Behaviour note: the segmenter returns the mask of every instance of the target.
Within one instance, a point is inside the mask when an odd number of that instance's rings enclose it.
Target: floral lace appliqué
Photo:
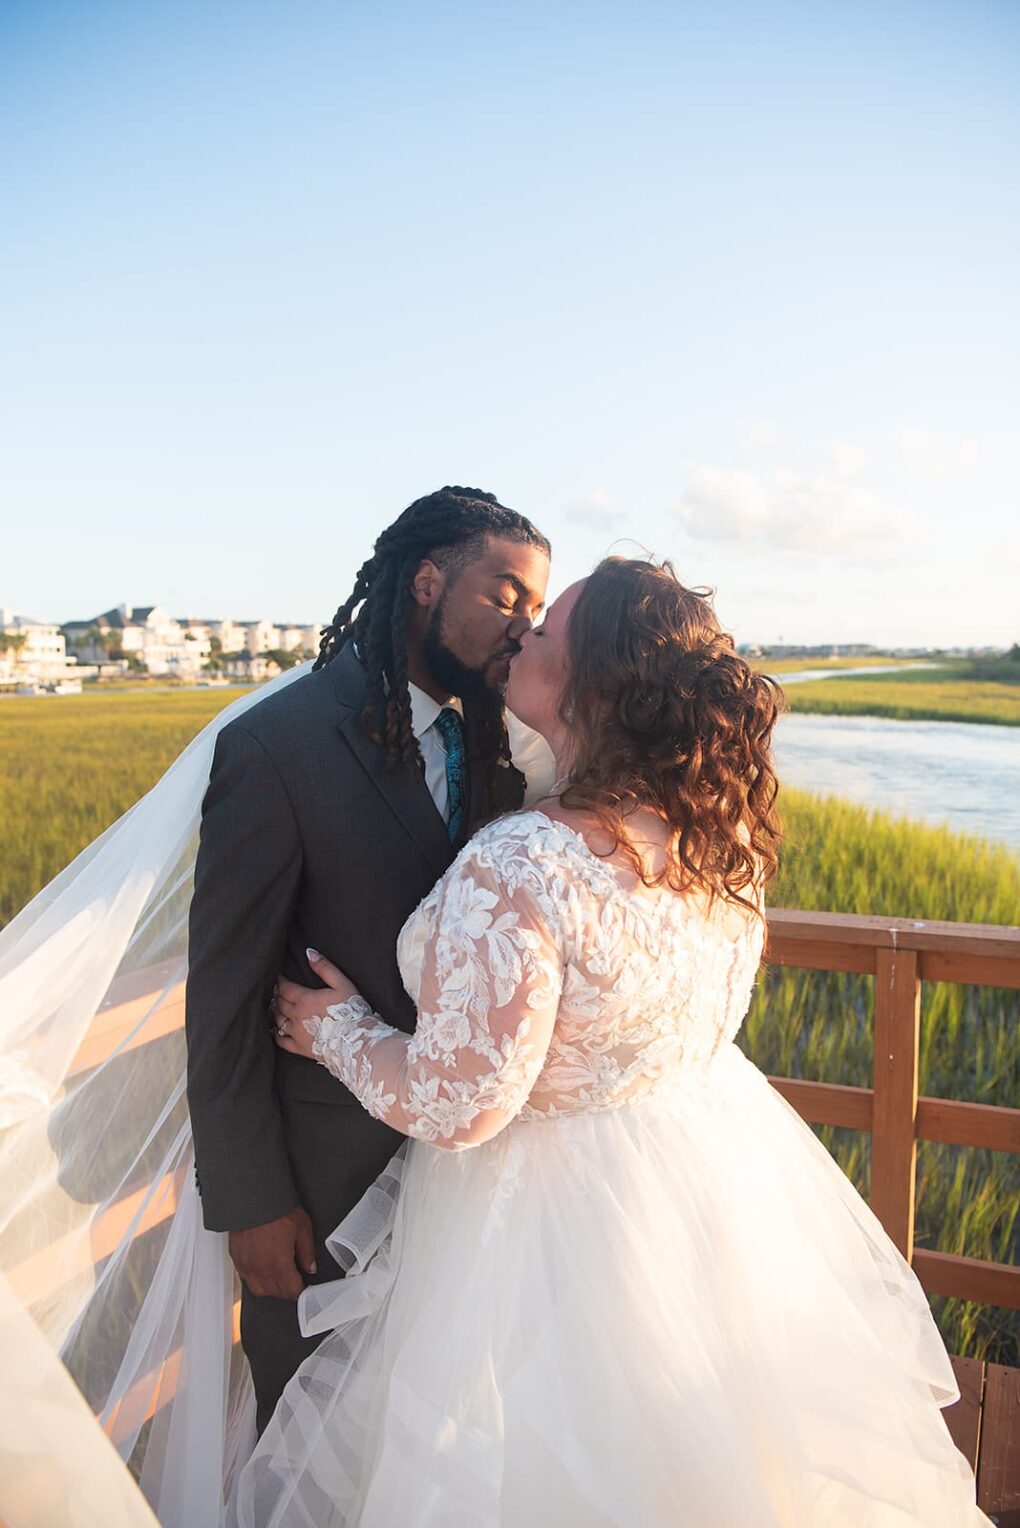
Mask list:
[[[389,1026],[360,996],[330,1007],[317,1032],[313,1053],[379,1118],[406,1134],[454,1150],[480,1145],[515,1119],[599,1111],[620,1106],[666,1083],[696,1081],[723,1043],[733,1039],[747,1009],[761,953],[761,921],[748,911],[663,889],[628,891],[612,863],[596,858],[579,835],[533,810],[502,818],[478,833],[404,927],[399,948],[402,976],[419,1009],[416,1031],[411,1038]]]

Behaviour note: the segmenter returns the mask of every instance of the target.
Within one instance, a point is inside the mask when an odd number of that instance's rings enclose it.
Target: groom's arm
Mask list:
[[[273,762],[253,735],[235,722],[219,735],[205,801],[190,920],[186,1023],[188,1046],[188,1097],[195,1145],[196,1169],[205,1223],[210,1229],[234,1231],[263,1225],[289,1213],[298,1205],[274,1083],[274,1049],[270,1032],[269,1005],[294,912],[302,861],[301,840],[292,805]]]

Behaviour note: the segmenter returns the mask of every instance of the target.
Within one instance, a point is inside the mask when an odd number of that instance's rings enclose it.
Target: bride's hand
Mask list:
[[[281,1048],[293,1054],[312,1057],[312,1045],[327,1007],[346,1001],[357,993],[357,989],[339,969],[316,951],[309,949],[306,953],[312,970],[326,984],[319,988],[308,988],[281,976],[278,980],[274,1008],[274,1039]]]

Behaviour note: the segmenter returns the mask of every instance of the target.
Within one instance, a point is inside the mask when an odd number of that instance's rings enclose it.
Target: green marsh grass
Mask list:
[[[792,711],[842,715],[866,715],[902,719],[971,722],[1005,726],[1020,726],[1020,663],[1000,659],[983,662],[949,662],[937,668],[919,667],[896,673],[844,677],[834,671],[832,677],[789,685],[785,692]],[[796,671],[791,667],[770,669],[766,662],[761,664],[766,672],[775,672],[778,678]]]
[[[981,723],[1003,726],[1020,726],[1020,689],[999,683],[950,680],[940,682],[911,675],[889,676],[853,679],[837,678],[806,682],[788,688],[786,694],[791,710],[824,714],[873,716],[907,720],[930,720]]]
[[[243,692],[231,689],[164,691],[131,690],[125,693],[99,691],[70,696],[11,697],[0,699],[0,927],[7,923],[23,904],[155,783],[177,754],[223,706]]]
[[[190,738],[238,692],[213,691],[141,692],[0,700],[0,923],[7,921],[50,878],[153,783]],[[781,797],[787,833],[781,872],[769,895],[773,906],[1001,924],[1020,922],[1020,864],[1007,850],[845,803],[790,791]],[[868,1086],[872,1068],[872,985],[870,977],[771,968],[761,976],[741,1041],[758,1066],[774,1074]],[[925,985],[922,1022],[921,1089],[930,1094],[1012,1106],[1020,1104],[1020,994],[970,987]],[[922,1143],[918,1153],[917,1244],[1010,1263],[1020,1255],[1020,1160],[1005,1155]],[[1016,1364],[1020,1342],[1020,1316],[956,1301],[933,1301],[950,1350]],[[869,1138],[853,1131],[818,1131],[862,1192],[868,1189]]]

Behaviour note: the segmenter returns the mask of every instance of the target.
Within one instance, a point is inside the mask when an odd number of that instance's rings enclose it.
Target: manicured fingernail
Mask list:
[[[306,950],[306,956],[310,962],[314,962],[319,960],[322,958],[319,952],[315,949],[309,946]]]
[[[317,1272],[317,1264],[313,1261],[310,1265],[310,1271],[314,1276]]]

